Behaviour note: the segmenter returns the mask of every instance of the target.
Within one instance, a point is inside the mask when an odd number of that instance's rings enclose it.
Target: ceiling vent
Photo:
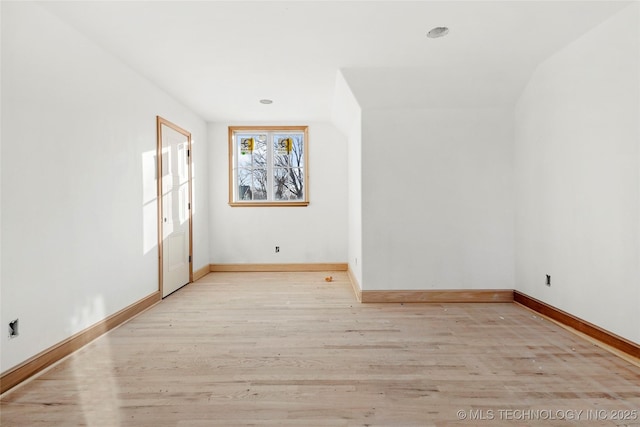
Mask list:
[[[449,33],[449,28],[447,27],[435,27],[427,33],[427,37],[430,38],[439,38],[445,36]]]

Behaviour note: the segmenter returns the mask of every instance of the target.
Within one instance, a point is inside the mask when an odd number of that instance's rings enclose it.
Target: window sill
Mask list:
[[[229,202],[229,206],[234,207],[305,207],[309,205],[309,201],[297,201],[295,202]]]

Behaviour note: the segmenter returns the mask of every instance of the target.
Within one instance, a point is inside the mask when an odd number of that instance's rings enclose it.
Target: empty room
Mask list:
[[[5,426],[406,426],[547,425],[640,426],[640,3],[636,1],[243,1],[52,1],[0,1],[1,192],[0,197],[0,425]]]

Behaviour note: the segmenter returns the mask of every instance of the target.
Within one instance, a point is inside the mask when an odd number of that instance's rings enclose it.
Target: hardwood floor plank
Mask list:
[[[581,412],[580,426],[640,426],[640,367],[615,356],[522,307],[507,303],[360,304],[355,300],[346,271],[325,272],[287,272],[213,273],[182,289],[133,320],[108,333],[33,380],[2,396],[0,403],[0,423],[5,426],[200,426],[375,426],[576,425],[567,415]],[[626,415],[627,420],[611,420],[613,414]],[[553,413],[556,418],[530,419]],[[332,274],[332,283],[323,279]]]

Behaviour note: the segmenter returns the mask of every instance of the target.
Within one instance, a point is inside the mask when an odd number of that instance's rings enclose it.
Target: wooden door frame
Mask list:
[[[189,274],[189,283],[193,283],[193,248],[192,225],[192,146],[192,142],[191,133],[179,126],[159,116],[156,116],[157,132],[156,162],[157,176],[157,202],[158,209],[157,213],[158,233],[158,289],[162,298],[163,292],[163,192],[162,179],[163,175],[162,162],[162,124],[187,137],[188,163],[188,223],[189,243],[188,254],[189,260],[188,264]]]

